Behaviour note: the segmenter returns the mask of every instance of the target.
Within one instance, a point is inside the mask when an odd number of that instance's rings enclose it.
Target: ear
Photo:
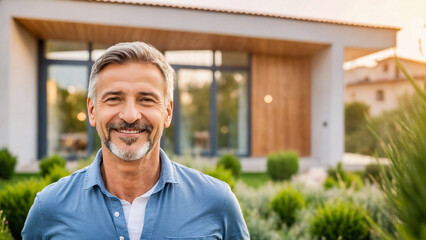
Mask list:
[[[172,118],[173,110],[173,101],[170,101],[170,102],[167,108],[166,107],[166,112],[164,124],[164,127],[167,128],[170,126]]]
[[[87,100],[87,106],[88,112],[89,122],[92,127],[95,127],[96,125],[95,117],[94,112],[94,106],[93,102],[90,98],[90,96]]]

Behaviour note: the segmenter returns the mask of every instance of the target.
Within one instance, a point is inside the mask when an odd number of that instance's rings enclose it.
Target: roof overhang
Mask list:
[[[109,44],[128,41],[143,41],[151,44],[161,50],[202,50],[245,51],[264,54],[292,56],[310,56],[328,46],[327,44],[278,40],[272,39],[258,38],[194,32],[143,28],[138,27],[107,25],[60,21],[39,19],[21,18],[15,18],[16,21],[21,24],[30,32],[39,39],[45,39],[81,41]]]

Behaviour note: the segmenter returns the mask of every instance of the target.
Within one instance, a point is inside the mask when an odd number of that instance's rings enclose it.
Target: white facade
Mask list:
[[[311,67],[311,157],[325,165],[332,165],[341,160],[344,149],[344,123],[343,119],[344,103],[344,73],[342,65],[348,52],[360,49],[379,50],[395,46],[396,29],[367,27],[352,25],[251,15],[238,13],[234,14],[222,12],[168,7],[77,1],[51,0],[0,0],[0,77],[0,106],[2,113],[0,120],[0,146],[8,146],[12,152],[17,153],[20,163],[34,161],[37,157],[37,104],[38,84],[37,69],[38,65],[37,54],[37,38],[14,20],[18,18],[29,19],[41,19],[73,23],[81,23],[112,26],[124,26],[176,31],[194,32],[299,42],[324,44],[329,46],[312,56]]]
[[[393,57],[379,61],[375,67],[360,67],[345,72],[345,80],[346,84],[345,95],[345,103],[355,102],[353,101],[363,102],[370,106],[370,113],[373,117],[379,115],[385,111],[389,111],[398,107],[400,97],[407,94],[410,95],[415,91],[411,83],[407,80],[402,72],[397,68],[396,63]],[[404,59],[399,59],[401,63],[407,71],[416,81],[418,85],[423,86],[426,73],[426,63]]]

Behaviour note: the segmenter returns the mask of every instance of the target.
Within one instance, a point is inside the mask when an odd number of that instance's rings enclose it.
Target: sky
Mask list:
[[[416,60],[426,62],[426,0],[129,0],[135,2],[146,2],[170,4],[184,6],[193,6],[209,8],[235,10],[291,16],[348,22],[355,23],[378,25],[397,27],[401,28],[397,35],[397,45],[396,52],[398,56]],[[388,50],[387,52],[378,54],[378,59],[382,55],[393,55],[394,50]],[[423,50],[423,56],[419,48],[419,38],[423,38],[420,44]],[[365,60],[361,59],[359,60],[369,62],[368,56]],[[377,56],[369,57],[374,60]]]

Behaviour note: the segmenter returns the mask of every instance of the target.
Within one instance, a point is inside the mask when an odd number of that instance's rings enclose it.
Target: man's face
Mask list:
[[[96,91],[96,102],[94,105],[90,98],[87,102],[90,124],[96,127],[99,135],[102,141],[102,146],[110,151],[119,158],[126,160],[136,160],[141,158],[150,153],[152,149],[159,149],[159,142],[163,131],[163,127],[168,127],[171,121],[173,102],[165,103],[165,84],[160,70],[154,65],[146,63],[129,63],[124,65],[114,64],[108,65],[99,73]]]

